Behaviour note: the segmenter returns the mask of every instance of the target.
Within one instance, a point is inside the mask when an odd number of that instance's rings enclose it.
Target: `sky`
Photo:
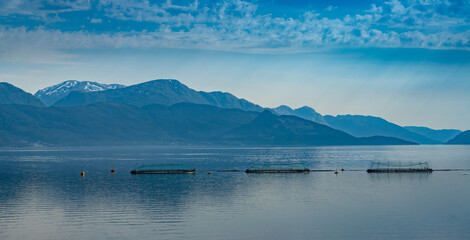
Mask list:
[[[470,0],[391,0],[387,1],[359,0],[302,1],[298,0],[215,1],[93,0],[0,0],[0,81],[8,82],[32,94],[42,88],[71,79],[130,85],[156,79],[177,79],[193,89],[205,91],[225,91],[265,107],[289,106],[293,108],[309,106],[324,115],[352,114],[379,116],[402,126],[415,125],[440,129],[447,128],[470,130]]]

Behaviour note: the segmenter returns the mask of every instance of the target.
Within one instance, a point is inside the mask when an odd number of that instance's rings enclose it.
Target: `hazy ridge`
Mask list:
[[[44,104],[33,96],[7,83],[0,85],[2,105],[0,115],[2,123],[0,144],[4,146],[44,145],[143,144],[230,144],[253,145],[318,145],[403,144],[432,144],[443,143],[460,132],[459,130],[438,130],[416,127],[402,127],[377,117],[352,115],[324,116],[307,106],[295,109],[283,105],[272,109],[265,108],[225,92],[207,92],[194,90],[174,79],[161,79],[128,86],[71,80],[40,90],[35,94]],[[49,105],[54,101],[53,107],[43,108],[43,104]]]

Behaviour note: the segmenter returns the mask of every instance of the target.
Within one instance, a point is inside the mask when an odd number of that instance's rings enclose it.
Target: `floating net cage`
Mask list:
[[[294,163],[276,164],[272,164],[269,163],[265,164],[256,164],[249,167],[246,171],[246,173],[307,173],[311,171],[301,163]]]
[[[372,161],[369,166],[367,170],[368,173],[379,173],[384,172],[382,173],[404,172],[431,172],[433,171],[429,162],[425,161],[424,162],[418,161],[420,162],[415,162],[387,161]]]
[[[188,173],[195,173],[195,169],[189,166],[181,164],[154,164],[150,165],[142,165],[131,171],[131,174],[169,174]]]

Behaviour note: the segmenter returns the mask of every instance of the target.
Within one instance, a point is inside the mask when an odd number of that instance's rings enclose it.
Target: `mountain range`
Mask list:
[[[180,103],[169,106],[153,104],[139,107],[113,102],[103,102],[84,106],[60,107],[38,107],[26,105],[0,105],[0,132],[2,136],[0,140],[0,145],[5,146],[84,146],[107,145],[153,145],[157,144],[174,145],[275,145],[290,146],[327,145],[400,144],[414,144],[400,139],[383,137],[365,138],[357,138],[338,130],[316,123],[293,116],[281,116],[275,115],[268,111],[259,112],[220,108],[215,106],[187,103]]]
[[[57,89],[67,89],[66,86],[71,90],[61,91],[70,93],[57,100],[54,106],[77,106],[100,102],[119,102],[135,106],[143,106],[151,104],[155,104],[170,105],[181,102],[189,102],[199,104],[205,104],[225,108],[235,108],[247,111],[263,111],[265,108],[250,102],[244,99],[240,99],[229,93],[217,92],[206,92],[194,90],[176,80],[164,79],[162,80],[155,80],[134,85],[128,87],[120,86],[109,89],[99,88],[102,91],[90,91],[83,87],[78,91],[73,91],[73,86],[86,86],[90,84],[97,86],[102,86],[98,83],[83,82],[82,84],[77,84],[76,81],[67,81],[52,87],[40,90],[34,95],[39,96],[53,96]],[[445,142],[457,134],[459,130],[435,130],[427,128],[426,131],[411,127],[407,129],[380,118],[374,117],[353,115],[323,116],[310,107],[306,106],[295,109],[282,105],[276,108],[272,108],[271,111],[279,115],[290,115],[295,116],[318,123],[328,125],[357,137],[363,137],[382,136],[395,137],[422,144],[436,144]],[[439,137],[442,133],[444,137]]]
[[[384,119],[378,117],[357,115],[339,115],[335,117],[328,115],[324,117],[329,126],[346,132],[354,136],[360,137],[377,136],[375,135],[384,136],[396,137],[398,138],[422,144],[436,144],[440,142],[428,138],[424,136],[410,131],[398,125],[389,122]]]
[[[65,97],[57,101],[53,106],[78,106],[101,102],[118,102],[140,107],[151,104],[171,105],[183,102],[188,102],[198,104],[205,104],[225,108],[235,108],[247,111],[262,111],[263,108],[246,100],[238,98],[229,93],[219,92],[210,92],[196,91],[190,88],[176,80],[169,79],[167,80],[155,80],[126,87],[106,90],[103,91],[85,92],[72,91]]]
[[[41,134],[46,134],[45,129],[34,122],[34,116],[50,120],[42,123],[55,131],[63,126],[65,131],[76,137],[69,136],[67,142],[80,142],[81,133],[71,130],[73,125],[80,126],[86,122],[87,129],[94,129],[97,133],[101,132],[100,138],[105,142],[131,141],[123,136],[112,139],[103,138],[105,131],[112,131],[108,126],[100,125],[100,120],[115,121],[118,125],[121,119],[126,126],[116,125],[117,129],[126,129],[137,123],[147,127],[149,131],[137,128],[125,132],[135,134],[134,142],[146,139],[154,143],[177,143],[181,141],[192,144],[192,140],[198,139],[206,143],[212,144],[211,139],[221,144],[230,144],[295,145],[393,144],[408,144],[412,143],[429,144],[443,143],[460,133],[459,129],[437,130],[421,127],[402,127],[377,117],[352,115],[323,116],[310,107],[306,106],[294,109],[284,105],[271,109],[265,108],[225,92],[206,92],[194,90],[176,80],[164,79],[128,86],[71,80],[40,90],[34,96],[6,83],[0,84],[0,104],[7,104],[16,106],[3,106],[5,112],[0,112],[0,118],[5,124],[7,119],[14,122],[14,116],[18,117],[17,122],[27,119],[22,128],[4,124],[0,132],[9,134],[7,138],[21,146],[21,142],[31,144],[35,142],[47,144],[59,144],[48,138],[41,140]],[[212,120],[202,115],[200,106],[211,105],[215,109],[242,111],[245,120],[237,120],[238,125],[225,118],[216,117]],[[167,111],[155,111],[164,107],[181,106],[182,103],[193,103],[184,111],[170,116]],[[11,129],[24,130],[28,126],[34,126],[45,131],[38,134],[31,134],[30,139],[26,141],[27,136],[19,132],[15,134]],[[79,114],[75,114],[72,110],[95,113],[89,117],[95,120],[95,124],[85,121],[74,122],[73,119],[83,119]],[[181,127],[190,123],[181,120],[187,118],[198,118],[200,122],[193,129]],[[25,106],[19,105],[29,105],[37,107],[29,116],[17,109]],[[160,118],[183,125],[176,127],[160,121]],[[144,132],[154,132],[160,138],[148,138]],[[202,128],[207,132],[198,137],[190,134],[197,133]],[[132,113],[143,118],[133,120],[127,113]],[[0,142],[7,145],[6,134]],[[149,107],[154,110],[142,115]],[[103,116],[98,120],[92,116]],[[251,117],[250,121],[246,121],[247,115]],[[82,133],[92,134],[84,129]],[[52,107],[40,109],[44,105]],[[95,126],[103,126],[97,130]],[[114,131],[110,136],[117,135]],[[54,119],[47,118],[55,115]],[[63,119],[57,123],[56,119]],[[148,120],[149,115],[153,120]],[[157,124],[158,128],[151,124]],[[207,124],[203,125],[205,119]],[[38,137],[35,141],[34,136]]]
[[[290,115],[300,117],[304,119],[327,125],[331,127],[345,132],[357,137],[362,137],[383,136],[394,137],[421,144],[440,144],[446,142],[461,132],[460,130],[450,129],[436,130],[424,127],[403,127],[378,117],[357,115],[341,115],[333,116],[329,115],[323,116],[315,111],[314,109],[307,106],[302,107],[295,110],[285,105],[280,106],[272,109],[272,112],[281,115]]]
[[[409,142],[396,138],[392,138],[379,136],[374,137],[358,138],[339,130],[334,129],[326,125],[320,124],[294,116],[289,116],[285,115],[277,116],[266,110],[260,114],[252,121],[236,128],[224,135],[224,139],[236,140],[245,144],[251,144],[256,145],[262,142],[271,145],[336,145],[403,145],[414,144]]]

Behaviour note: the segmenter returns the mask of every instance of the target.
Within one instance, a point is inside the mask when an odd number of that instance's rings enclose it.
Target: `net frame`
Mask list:
[[[432,172],[432,168],[430,162],[426,161],[420,161],[416,162],[410,161],[371,161],[367,170],[367,172]]]

